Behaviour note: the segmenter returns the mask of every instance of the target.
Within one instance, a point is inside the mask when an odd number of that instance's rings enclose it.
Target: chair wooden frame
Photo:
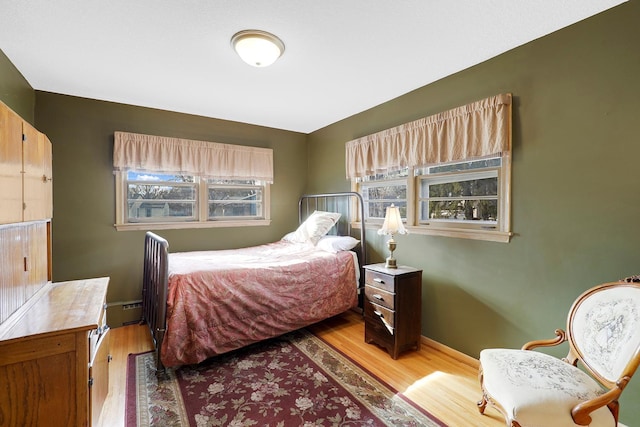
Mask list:
[[[593,399],[584,401],[574,406],[570,412],[575,424],[588,426],[592,420],[590,413],[602,407],[607,406],[614,418],[617,426],[618,421],[619,407],[618,399],[634,374],[640,364],[640,345],[636,348],[622,372],[616,380],[612,381],[603,376],[596,368],[590,364],[575,340],[574,329],[574,320],[577,310],[584,301],[594,294],[611,288],[628,287],[640,289],[640,284],[626,281],[621,281],[602,284],[590,289],[579,296],[571,307],[567,321],[567,331],[558,328],[555,332],[556,338],[541,340],[536,340],[525,343],[520,349],[525,350],[532,350],[536,348],[556,346],[565,342],[569,342],[569,353],[561,360],[574,366],[578,366],[578,362],[606,389],[605,393]],[[480,413],[484,414],[488,403],[499,411],[504,417],[508,427],[524,427],[516,420],[511,419],[502,405],[489,395],[484,386],[484,376],[482,366],[480,366],[479,377],[482,390],[482,398],[477,404]]]

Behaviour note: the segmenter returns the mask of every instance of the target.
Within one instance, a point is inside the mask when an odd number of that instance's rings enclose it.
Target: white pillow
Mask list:
[[[337,222],[341,215],[340,213],[320,211],[314,211],[297,229],[292,236],[286,235],[286,240],[296,243],[301,243],[310,242],[315,245]]]
[[[324,236],[318,241],[317,246],[318,248],[332,253],[336,253],[340,251],[347,251],[352,249],[357,246],[360,241],[350,236]]]
[[[293,240],[295,237],[295,232],[290,232],[283,236],[281,240],[291,242],[293,242]]]

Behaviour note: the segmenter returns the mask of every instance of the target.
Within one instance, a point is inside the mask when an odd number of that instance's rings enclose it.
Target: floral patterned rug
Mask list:
[[[442,422],[411,403],[323,341],[305,330],[300,330],[210,359],[200,364],[167,371],[164,379],[156,377],[153,353],[129,355],[127,378],[126,427],[141,426],[189,426],[193,427],[226,426],[446,426]]]

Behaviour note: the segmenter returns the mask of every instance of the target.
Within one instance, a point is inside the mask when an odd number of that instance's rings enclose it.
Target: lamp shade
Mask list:
[[[265,67],[274,63],[283,53],[285,48],[283,43],[279,38],[272,34],[261,30],[244,30],[237,33],[232,37],[231,42],[234,49],[243,61],[250,65],[257,67]]]
[[[398,207],[391,204],[387,209],[383,225],[378,231],[378,235],[385,235],[404,234],[408,233],[403,224],[399,209]]]

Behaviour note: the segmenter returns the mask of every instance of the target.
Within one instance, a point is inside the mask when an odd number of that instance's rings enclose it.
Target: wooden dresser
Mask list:
[[[400,352],[413,348],[418,349],[420,345],[421,333],[421,301],[422,271],[411,267],[401,266],[393,269],[385,268],[385,263],[364,266],[365,272],[365,305],[364,309],[365,325],[365,342],[378,344],[388,351],[393,359],[397,358]]]
[[[89,279],[47,284],[6,320],[0,326],[0,418],[0,426],[91,426],[97,423],[108,389],[109,337],[105,314],[105,301],[109,279],[105,278]]]

